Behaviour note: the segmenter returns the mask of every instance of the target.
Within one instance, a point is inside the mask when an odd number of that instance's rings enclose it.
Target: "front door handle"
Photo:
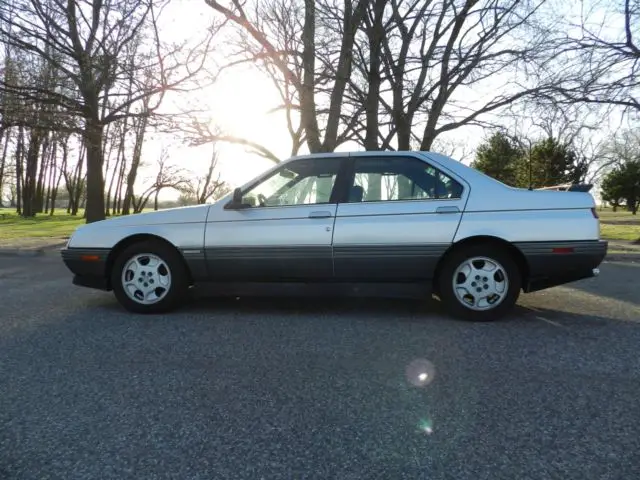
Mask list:
[[[458,207],[454,206],[441,206],[436,209],[436,213],[440,214],[444,214],[459,213],[460,211]]]
[[[326,218],[330,218],[334,215],[329,211],[314,211],[309,213],[308,217],[310,218],[319,219]]]

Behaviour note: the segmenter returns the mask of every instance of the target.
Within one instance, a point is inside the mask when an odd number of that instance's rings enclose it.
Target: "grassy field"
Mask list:
[[[601,221],[601,236],[606,239],[613,240],[635,241],[640,239],[640,214],[634,216],[629,212],[619,209],[618,212],[614,212],[610,209],[598,209],[598,213]]]
[[[0,209],[0,240],[10,240],[20,238],[64,238],[70,236],[77,226],[84,223],[83,212],[79,212],[78,216],[73,216],[67,215],[65,210],[61,210],[52,216],[45,214],[39,214],[35,218],[27,219],[19,217],[15,212],[15,209]]]
[[[15,214],[15,209],[0,209],[0,240],[9,240],[21,238],[64,238],[69,236],[77,226],[83,223],[82,212],[75,217],[67,215],[65,210],[61,210],[52,216],[41,214],[32,219],[23,219]],[[640,215],[633,216],[628,212],[621,210],[614,212],[610,209],[597,209],[601,220],[601,234],[604,239],[634,241],[640,239]]]

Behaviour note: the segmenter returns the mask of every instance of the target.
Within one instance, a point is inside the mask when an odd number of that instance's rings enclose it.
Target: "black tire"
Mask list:
[[[460,247],[452,251],[445,259],[438,279],[438,290],[439,296],[449,313],[458,318],[471,321],[483,322],[499,320],[512,310],[519,296],[522,283],[522,276],[517,264],[510,252],[503,247],[488,243]],[[501,265],[508,282],[506,289],[506,294],[502,295],[502,301],[485,310],[475,310],[458,299],[453,287],[454,275],[459,266],[468,260],[475,257],[484,257],[494,261]],[[502,274],[498,274],[498,278],[502,278]],[[484,287],[483,283],[477,287]]]
[[[133,244],[120,253],[115,260],[111,273],[111,284],[116,298],[123,307],[131,312],[148,314],[169,312],[179,306],[187,295],[189,286],[188,272],[182,258],[177,250],[171,246],[156,240],[147,240]],[[164,291],[164,295],[157,303],[147,304],[139,303],[131,299],[125,290],[121,280],[123,271],[129,260],[140,254],[151,254],[157,256],[166,264],[171,276],[171,285]]]

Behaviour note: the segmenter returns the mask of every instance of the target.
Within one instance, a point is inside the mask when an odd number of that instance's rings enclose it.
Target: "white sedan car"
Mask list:
[[[167,312],[185,299],[189,287],[197,284],[213,294],[238,295],[307,295],[438,296],[452,314],[468,319],[483,321],[498,319],[513,307],[521,291],[530,292],[598,275],[598,267],[607,253],[607,243],[599,238],[599,222],[593,197],[587,192],[518,189],[509,187],[455,160],[434,152],[366,152],[319,154],[295,157],[279,164],[216,203],[114,218],[78,227],[61,254],[74,276],[75,285],[111,290],[122,305],[132,312]]]

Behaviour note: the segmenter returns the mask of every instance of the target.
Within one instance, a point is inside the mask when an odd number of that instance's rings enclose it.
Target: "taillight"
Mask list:
[[[599,216],[595,207],[594,207],[590,209],[592,210],[591,211],[594,218],[599,219]]]

